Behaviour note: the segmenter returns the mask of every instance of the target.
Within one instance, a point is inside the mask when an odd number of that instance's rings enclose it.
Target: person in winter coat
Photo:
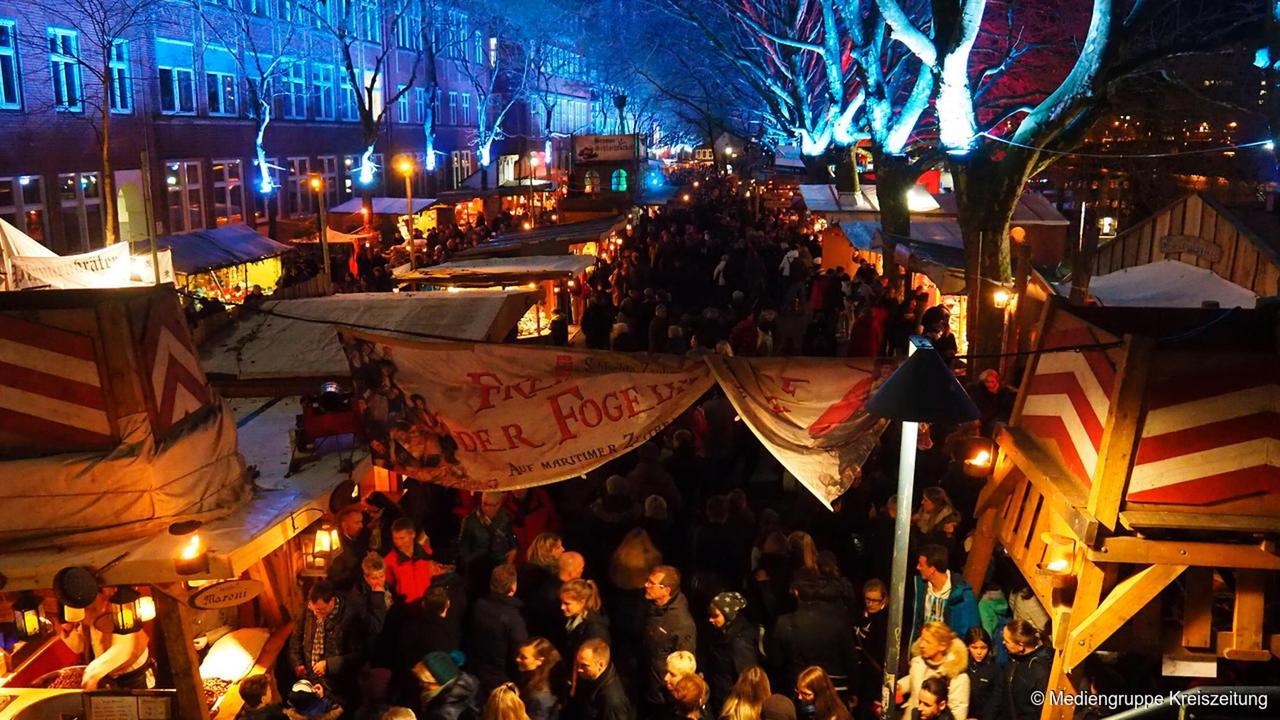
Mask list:
[[[574,678],[572,694],[566,713],[567,720],[634,720],[636,716],[619,677],[611,661],[610,647],[600,639],[586,641],[579,650],[574,663]]]
[[[915,709],[919,700],[922,683],[928,677],[942,677],[948,681],[948,705],[956,720],[967,720],[969,704],[969,678],[966,672],[968,660],[968,651],[963,641],[942,622],[930,622],[925,625],[912,649],[913,654],[907,675],[899,679],[896,690],[898,703],[906,702],[905,709],[909,713]]]
[[[564,554],[563,542],[558,534],[547,532],[535,537],[526,552],[526,561],[517,568],[518,582],[517,595],[525,605],[525,616],[531,635],[560,640],[563,618],[560,608],[559,591],[563,582],[558,577],[559,558]]]
[[[491,493],[485,492],[474,511],[468,514],[463,522],[458,543],[458,565],[466,578],[468,591],[478,595],[482,593],[484,584],[495,566],[514,561],[517,547],[510,516],[503,507],[504,499],[503,493]]]
[[[990,637],[982,627],[971,628],[964,638],[969,654],[968,674],[970,683],[969,712],[970,717],[980,717],[979,713],[987,707],[999,675],[1000,668],[995,661],[995,656],[992,650]]]
[[[607,644],[611,642],[608,619],[602,612],[599,591],[594,581],[579,578],[564,583],[560,591],[561,608],[566,620],[564,631],[565,640],[562,645],[568,657],[576,657],[580,647],[588,640],[597,639]]]
[[[425,547],[417,541],[417,534],[411,520],[406,517],[396,518],[391,527],[391,547],[385,558],[387,581],[388,586],[400,603],[411,604],[419,601],[430,587],[434,577],[447,571],[444,567],[434,562]]]
[[[666,662],[669,655],[679,650],[696,653],[696,629],[685,598],[680,591],[680,573],[675,567],[660,565],[653,569],[645,584],[645,597],[650,603],[643,636],[644,657],[647,661],[647,676],[643,693],[646,706],[653,708],[661,706],[664,702]]]
[[[525,488],[511,491],[507,497],[505,508],[512,520],[513,531],[520,551],[527,552],[534,539],[542,534],[559,530],[559,517],[550,495],[542,488]]]
[[[744,596],[735,592],[727,592],[716,595],[711,602],[709,613],[710,630],[707,634],[707,641],[703,646],[703,666],[710,689],[711,708],[719,708],[723,704],[741,674],[749,668],[759,664],[758,643],[758,629],[742,612],[747,603]]]
[[[527,627],[521,613],[522,604],[515,596],[517,585],[515,567],[510,565],[500,565],[492,570],[488,594],[477,601],[472,611],[469,633],[469,667],[479,679],[481,692],[484,696],[500,685],[516,677],[515,658],[518,650],[528,639]]]
[[[944,489],[937,486],[930,486],[923,490],[919,511],[913,517],[914,526],[927,541],[947,545],[954,538],[962,517],[953,505]]]
[[[956,635],[963,636],[973,627],[981,625],[977,600],[972,588],[962,575],[949,569],[949,553],[945,547],[933,544],[921,546],[917,556],[917,574],[914,584],[914,606],[911,639],[915,639],[925,623],[933,621],[942,622],[949,626]],[[952,706],[954,713],[956,704],[953,699]]]
[[[362,653],[365,660],[378,663],[377,667],[385,667],[386,657],[375,658],[392,603],[391,594],[388,590],[386,567],[382,558],[371,554],[365,558],[362,564],[363,577],[346,595],[346,610],[350,618],[349,625],[363,645]]]
[[[535,637],[520,647],[516,659],[516,664],[521,674],[519,686],[528,716],[530,720],[552,720],[557,717],[560,709],[560,699],[557,694],[562,690],[561,656],[551,642],[544,638]]]
[[[830,677],[819,666],[810,666],[799,673],[796,679],[795,690],[798,707],[796,715],[803,720],[852,720],[852,716],[838,694]]]
[[[307,609],[295,625],[288,647],[289,664],[294,670],[298,678],[323,683],[332,690],[337,699],[347,697],[354,687],[354,678],[362,660],[359,639],[354,637],[355,633],[344,601],[327,581],[320,581],[313,586],[307,596]]]
[[[349,505],[338,513],[337,523],[340,550],[326,571],[326,579],[337,592],[344,593],[351,589],[359,579],[361,574],[361,564],[369,548],[369,531],[364,525],[364,516],[359,505]]]
[[[865,583],[862,590],[863,610],[854,623],[856,664],[855,679],[851,685],[860,717],[869,717],[873,705],[880,702],[884,660],[886,648],[888,619],[888,590],[880,579],[871,579]]]
[[[416,712],[418,720],[476,720],[478,716],[477,698],[479,682],[474,676],[462,672],[455,656],[447,653],[433,652],[423,657],[411,670],[418,683],[420,694]]]
[[[1001,668],[990,698],[980,717],[984,720],[1019,720],[1039,717],[1052,662],[1050,651],[1043,646],[1039,632],[1033,624],[1023,619],[1015,619],[1006,624],[1003,630],[1003,643],[1011,660]]]
[[[817,665],[822,668],[838,688],[844,686],[855,666],[851,624],[845,609],[824,593],[826,585],[816,569],[802,567],[795,572],[791,584],[791,591],[797,602],[797,610],[779,617],[769,638],[767,654],[780,681],[792,684],[805,667]]]

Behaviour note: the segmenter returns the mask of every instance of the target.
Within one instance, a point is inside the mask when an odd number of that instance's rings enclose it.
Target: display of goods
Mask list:
[[[52,689],[72,689],[81,687],[86,666],[69,666],[43,675],[33,683],[33,687]]]
[[[219,678],[205,678],[203,681],[204,698],[208,707],[212,708],[225,693],[230,686],[232,682]]]

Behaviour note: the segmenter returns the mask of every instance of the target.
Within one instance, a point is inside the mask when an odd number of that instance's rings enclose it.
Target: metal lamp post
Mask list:
[[[406,157],[399,163],[398,168],[405,180],[406,204],[406,229],[408,233],[407,243],[409,248],[409,263],[411,271],[415,267],[414,258],[415,247],[413,233],[415,225],[414,214],[412,207],[412,179],[413,165]]]
[[[908,570],[908,552],[919,423],[964,422],[980,417],[978,409],[929,341],[917,336],[911,338],[908,358],[866,403],[868,413],[887,419],[902,421],[897,494],[898,511],[895,524],[888,624],[884,670],[884,717],[891,720],[897,716],[894,695],[902,639],[905,604],[905,588]]]
[[[330,256],[327,235],[327,216],[323,180],[318,177],[312,177],[309,182],[312,189],[316,194],[319,211],[319,239],[321,245],[323,274],[327,288],[332,282]]]

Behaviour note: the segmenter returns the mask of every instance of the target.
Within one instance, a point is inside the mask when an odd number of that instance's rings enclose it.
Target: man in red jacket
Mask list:
[[[416,541],[416,532],[410,519],[401,517],[393,523],[391,532],[393,548],[385,558],[387,583],[398,600],[404,603],[413,603],[420,599],[431,585],[432,578],[445,572],[445,568],[432,560],[426,549]]]

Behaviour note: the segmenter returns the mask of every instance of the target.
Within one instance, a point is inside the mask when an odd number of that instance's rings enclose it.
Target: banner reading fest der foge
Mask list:
[[[711,371],[701,359],[483,344],[418,342],[342,330],[338,335],[352,368],[356,400],[375,463],[425,481],[470,490],[508,490],[550,483],[583,474],[635,448],[679,416],[712,385]]]

